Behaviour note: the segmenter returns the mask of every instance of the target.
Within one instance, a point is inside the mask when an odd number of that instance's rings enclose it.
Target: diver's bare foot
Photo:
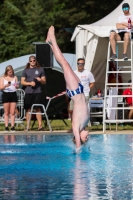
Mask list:
[[[52,38],[56,37],[55,36],[54,31],[54,26],[51,26],[48,31],[47,36],[46,42],[50,44],[51,46],[52,42]]]

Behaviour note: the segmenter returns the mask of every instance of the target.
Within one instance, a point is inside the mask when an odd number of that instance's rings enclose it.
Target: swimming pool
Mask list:
[[[15,136],[0,136],[0,199],[16,199],[31,200],[29,199],[48,200],[92,200],[103,199],[110,200],[115,199],[120,200],[133,199],[133,135],[128,135],[91,135],[88,144],[83,149],[82,154],[74,154],[74,146],[71,141],[72,136],[64,135]]]

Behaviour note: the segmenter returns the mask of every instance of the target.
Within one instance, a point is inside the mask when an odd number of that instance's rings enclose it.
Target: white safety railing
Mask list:
[[[133,119],[118,119],[118,110],[132,110],[130,109],[132,108],[123,106],[122,108],[120,107],[118,107],[118,99],[116,106],[108,107],[107,104],[107,99],[111,97],[113,102],[113,98],[115,99],[127,97],[132,97],[132,101],[133,99],[133,92],[132,95],[124,95],[112,94],[114,93],[107,94],[107,91],[110,90],[115,87],[118,92],[118,89],[124,89],[128,87],[130,85],[132,85],[132,92],[133,90],[133,42],[131,39],[130,41],[130,50],[131,54],[129,59],[125,61],[124,59],[115,59],[116,65],[116,71],[111,71],[109,70],[110,54],[111,50],[110,41],[108,46],[107,63],[106,71],[105,84],[105,89],[104,102],[104,106],[103,123],[103,132],[107,131],[106,130],[106,123],[116,123],[116,131],[118,123],[131,122],[133,122]],[[127,82],[123,83],[119,83],[118,79],[118,75],[119,73],[124,74],[129,74],[132,82],[130,83]],[[115,115],[115,119],[106,119],[107,109],[110,109],[112,112],[114,109]],[[108,75],[112,73],[116,75],[116,83],[108,83]],[[118,41],[116,42],[117,46],[116,47],[117,51],[117,55],[119,55],[118,49],[119,45],[123,44],[123,41]],[[123,66],[119,66],[120,61],[122,63],[124,62]],[[121,70],[123,71],[120,71]]]

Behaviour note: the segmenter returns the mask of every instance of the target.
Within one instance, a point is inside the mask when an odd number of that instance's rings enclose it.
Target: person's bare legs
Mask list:
[[[133,106],[132,108],[129,112],[128,118],[131,119],[132,119],[133,115]]]
[[[46,42],[50,44],[51,47],[55,57],[57,61],[61,66],[64,72],[64,76],[66,83],[67,88],[71,90],[73,90],[77,89],[79,85],[77,84],[81,82],[80,81],[78,77],[76,76],[68,63],[65,59],[57,44],[54,32],[54,28],[52,25],[49,29],[47,36]]]
[[[11,123],[11,127],[14,127],[15,119],[15,115],[16,103],[15,102],[11,102],[10,105],[10,109]]]
[[[71,124],[72,123],[72,119],[73,111],[73,102],[72,99],[69,103],[69,109],[68,107],[69,116],[71,120]],[[68,130],[68,133],[72,133],[73,131],[71,126],[70,130]]]
[[[27,109],[29,110],[26,110],[26,123],[28,127],[26,128],[30,129],[30,124],[29,119],[30,115],[29,112],[31,112],[31,109]],[[28,123],[29,123],[29,124],[28,125]]]
[[[36,112],[39,114],[36,114],[36,116],[38,123],[38,129],[42,128],[42,115],[38,113],[41,113],[41,111],[39,107],[37,110],[36,108]]]
[[[38,123],[38,128],[41,128],[42,126],[42,115],[39,114],[40,113],[41,113],[40,107],[39,109],[36,109],[36,112],[38,112],[38,114],[37,113],[36,116]],[[26,112],[26,122],[28,127],[28,122],[29,124],[29,127],[26,128],[30,129],[30,125],[31,121],[30,119],[30,123],[29,120],[30,115],[29,112],[31,112],[31,109],[28,109]]]
[[[73,110],[69,110],[70,118],[72,123]]]
[[[68,113],[69,111],[69,116],[72,124],[72,118],[73,110],[69,110]],[[66,132],[71,133],[73,132],[72,127]]]
[[[130,33],[125,33],[124,36],[124,41],[123,54],[126,54],[127,53],[127,49],[129,44],[130,38]]]
[[[110,35],[110,43],[113,55],[114,54],[116,54],[116,41],[121,41],[121,39],[118,33],[114,32],[111,32]]]
[[[9,117],[10,107],[10,103],[5,103],[3,104],[4,110],[4,117],[5,127],[8,127]]]

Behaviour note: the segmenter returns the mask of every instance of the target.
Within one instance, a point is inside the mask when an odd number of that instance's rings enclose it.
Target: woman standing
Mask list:
[[[18,80],[16,76],[14,76],[14,71],[11,65],[10,65],[6,67],[5,72],[3,76],[0,81],[0,89],[3,90],[2,101],[4,109],[4,117],[5,127],[5,131],[9,131],[8,125],[9,121],[9,116],[10,114],[11,124],[11,131],[13,132],[15,131],[14,127],[15,119],[15,111],[16,107],[17,99],[16,89],[18,88]]]

